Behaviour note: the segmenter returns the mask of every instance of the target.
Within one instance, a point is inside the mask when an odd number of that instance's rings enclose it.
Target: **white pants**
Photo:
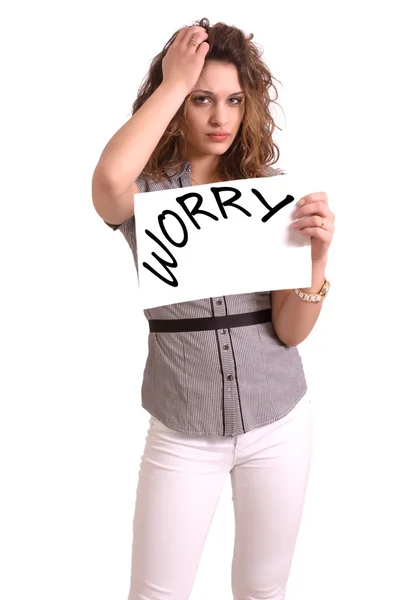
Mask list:
[[[206,539],[226,477],[230,473],[235,521],[235,536],[231,583],[234,600],[280,600],[284,599],[301,518],[311,463],[312,435],[312,418],[310,402],[306,394],[288,415],[273,423],[234,437],[186,435],[168,428],[155,418],[151,418],[139,475],[133,529],[131,585],[128,600],[189,600]]]

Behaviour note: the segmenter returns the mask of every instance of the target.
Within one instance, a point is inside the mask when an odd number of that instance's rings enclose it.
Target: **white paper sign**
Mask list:
[[[310,238],[288,228],[294,219],[295,205],[300,198],[313,190],[293,175],[279,175],[271,177],[246,179],[138,194],[134,197],[138,258],[138,272],[140,299],[143,309],[209,297],[310,286],[312,273]]]

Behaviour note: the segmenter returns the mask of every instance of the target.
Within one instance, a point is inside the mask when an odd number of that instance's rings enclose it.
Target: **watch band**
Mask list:
[[[314,294],[309,294],[298,288],[294,289],[294,292],[303,300],[307,302],[322,302],[327,294],[329,290],[330,286],[330,282],[325,278],[324,283],[319,292]]]

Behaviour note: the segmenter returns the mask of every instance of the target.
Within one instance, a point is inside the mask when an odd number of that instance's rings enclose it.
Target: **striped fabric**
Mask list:
[[[143,408],[167,426],[183,433],[195,435],[218,435],[232,437],[278,420],[290,412],[307,391],[307,386],[300,355],[296,347],[288,347],[281,342],[275,333],[272,323],[218,330],[171,333],[148,333],[148,354],[144,370],[141,392]],[[176,319],[217,316],[263,310],[271,307],[269,290],[255,293],[238,294],[188,301],[144,310],[146,319]],[[186,162],[181,172],[171,179],[156,183],[141,176],[136,182],[141,192],[191,186],[190,163]],[[120,225],[106,224],[123,234],[132,251],[136,269],[138,269],[135,224],[134,216]],[[277,174],[276,170],[269,167],[269,176]]]

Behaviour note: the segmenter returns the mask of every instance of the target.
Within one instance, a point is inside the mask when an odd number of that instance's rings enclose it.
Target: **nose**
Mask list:
[[[211,115],[211,123],[216,126],[220,127],[228,123],[228,116],[227,112],[228,108],[223,102],[219,103],[215,103],[213,111]]]

